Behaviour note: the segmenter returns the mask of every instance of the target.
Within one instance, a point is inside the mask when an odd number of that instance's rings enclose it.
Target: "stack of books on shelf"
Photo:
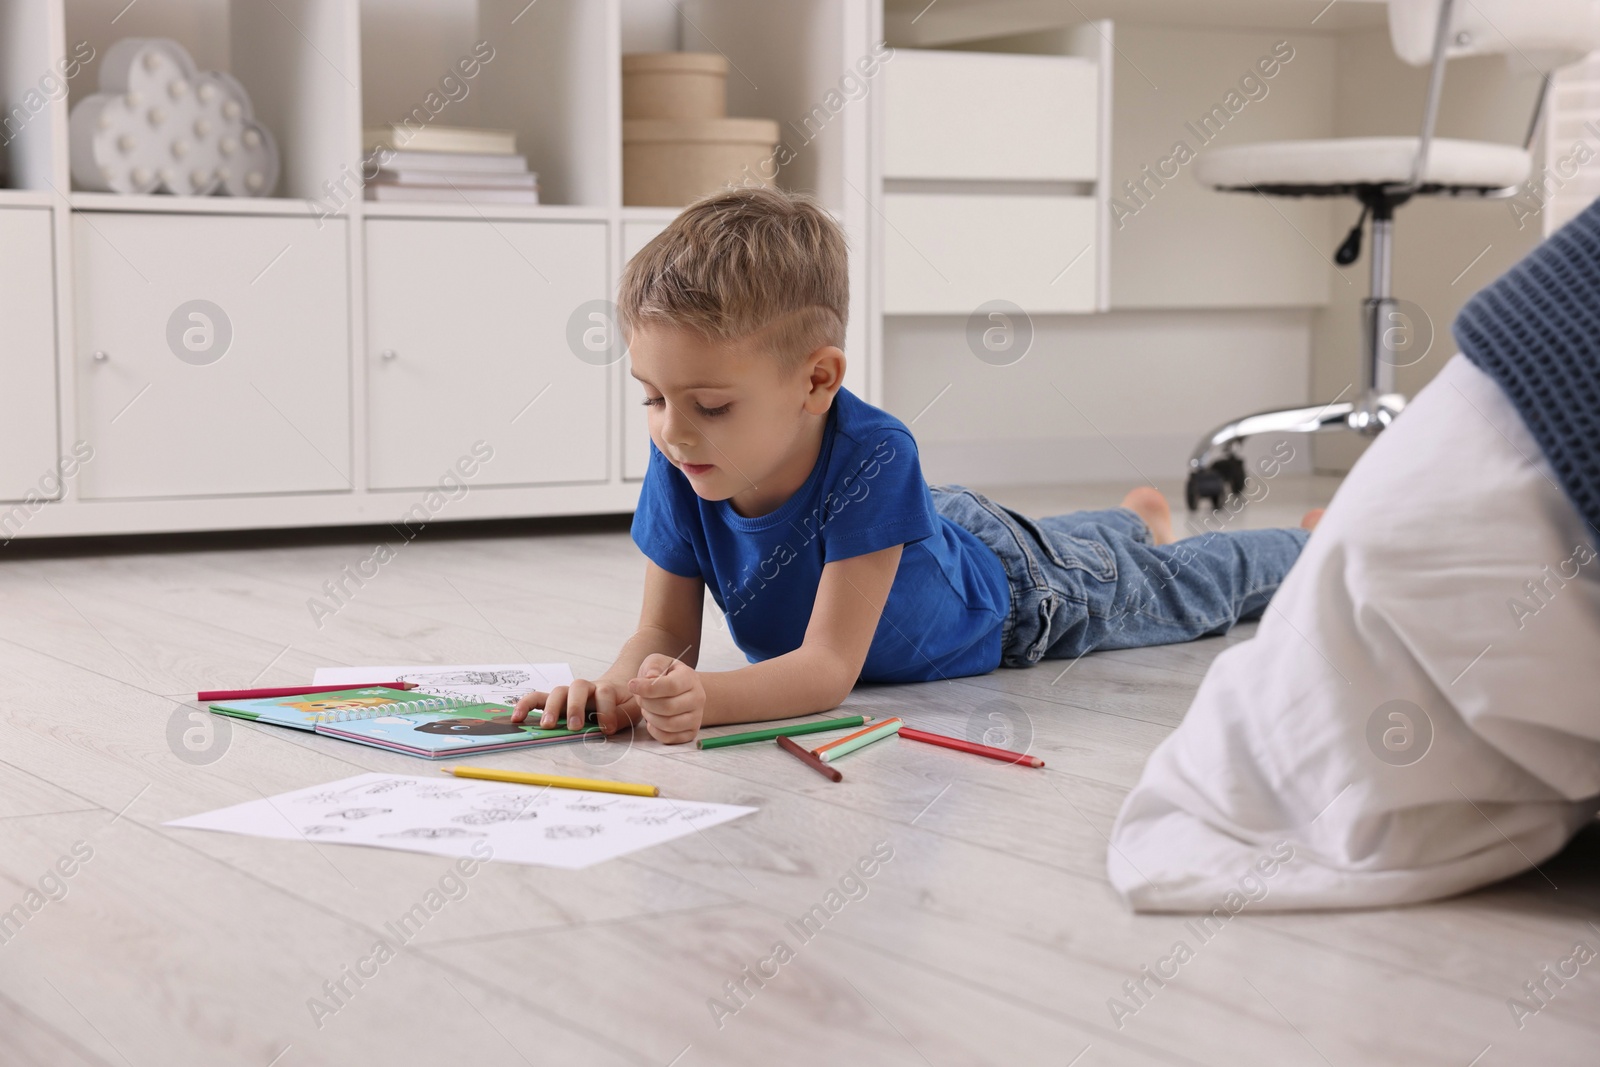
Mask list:
[[[396,124],[366,130],[365,139],[368,159],[378,166],[376,177],[366,183],[365,196],[367,200],[539,204],[537,174],[529,171],[526,158],[516,153],[515,131],[477,128],[433,126],[419,127]]]

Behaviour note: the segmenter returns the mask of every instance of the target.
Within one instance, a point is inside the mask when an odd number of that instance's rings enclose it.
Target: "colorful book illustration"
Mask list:
[[[213,702],[209,706],[211,711],[228,716],[313,731],[319,723],[349,720],[356,717],[390,713],[396,704],[414,704],[420,706],[406,710],[437,710],[449,707],[462,707],[474,703],[466,700],[384,687],[367,687],[334,692]]]
[[[516,725],[510,722],[511,709],[500,705],[477,704],[445,710],[411,711],[338,723],[318,724],[317,733],[429,759],[447,758],[472,753],[486,753],[580,740],[585,734],[598,732],[599,727],[591,724],[579,731],[538,728],[537,720]]]
[[[375,667],[320,667],[315,670],[314,684],[347,685],[352,688],[368,686],[376,679],[380,679],[413,684],[417,692],[438,696],[451,696],[470,699],[474,702],[513,705],[530,690],[549,690],[574,680],[568,663],[517,664],[426,665]]]
[[[580,731],[538,728],[536,721],[516,725],[510,721],[512,708],[453,696],[436,696],[421,692],[371,687],[329,693],[213,703],[209,710],[219,714],[305,730],[420,757],[434,759],[576,741],[599,728],[593,724]]]

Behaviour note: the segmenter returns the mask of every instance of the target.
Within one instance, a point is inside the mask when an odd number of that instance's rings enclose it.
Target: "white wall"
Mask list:
[[[895,317],[885,322],[885,408],[913,425],[929,480],[989,485],[1065,481],[1162,481],[1180,478],[1194,442],[1216,423],[1253,410],[1303,402],[1309,369],[1310,311],[1303,309],[1134,311],[1036,317],[1034,345],[1020,362],[1002,368],[981,362],[966,345],[964,320],[941,317]]]
[[[885,407],[913,424],[930,479],[993,485],[1056,481],[1173,481],[1185,476],[1187,457],[1202,434],[1230,419],[1261,409],[1303,404],[1309,400],[1312,308],[1328,299],[1333,231],[1328,206],[1310,203],[1266,205],[1256,198],[1210,192],[1185,167],[1111,238],[1112,313],[1037,317],[1033,351],[1014,367],[994,367],[977,360],[967,348],[964,317],[888,317],[884,329]],[[1293,35],[1294,58],[1269,83],[1266,97],[1247,103],[1213,144],[1330,135],[1333,127],[1334,49],[1332,38],[1276,32],[1118,24],[1113,105],[1113,181],[1118,186],[1169,152],[1189,121],[1221,100],[1275,43]],[[1065,51],[1069,33],[1053,31],[967,46],[1012,51]],[[947,384],[952,386],[931,408],[922,410]]]
[[[96,59],[87,66],[87,73],[69,81],[69,101],[74,104],[81,96],[98,92],[98,62],[110,45],[125,37],[174,37],[186,48],[200,70],[230,70],[228,19],[229,0],[174,0],[166,5],[129,4],[124,0],[79,0],[65,6],[65,40],[69,51],[79,41],[87,41],[94,47]]]
[[[1195,180],[1192,162],[1159,187],[1158,164],[1181,142],[1200,157],[1220,148],[1256,142],[1329,137],[1334,131],[1334,38],[1278,31],[1201,30],[1189,26],[1117,25],[1112,144],[1112,195],[1134,212],[1113,223],[1111,238],[1111,302],[1113,307],[1307,306],[1327,302],[1333,241],[1330,208],[1325,201],[1217,192]],[[1232,93],[1239,111],[1206,143],[1196,132],[1200,118]],[[1289,57],[1269,80],[1261,78],[1255,65],[1264,58],[1273,62],[1274,47]],[[1253,101],[1239,89],[1242,77],[1256,75]],[[1125,186],[1133,181],[1139,200]]]
[[[622,53],[676,51],[681,47],[679,13],[673,0],[621,0]]]
[[[374,127],[401,119],[412,111],[480,36],[477,2],[470,0],[363,0],[361,33],[363,125]],[[449,118],[440,120],[453,125],[484,125],[480,113],[481,94],[473,85],[465,98],[451,101]]]

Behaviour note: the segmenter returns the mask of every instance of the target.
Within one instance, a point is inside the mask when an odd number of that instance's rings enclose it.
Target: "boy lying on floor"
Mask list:
[[[591,709],[607,734],[643,720],[652,736],[666,744],[691,741],[702,726],[790,717],[835,708],[859,680],[904,682],[971,675],[1104,649],[1176,642],[1221,632],[1261,612],[1305,544],[1306,529],[1210,533],[1174,543],[1167,504],[1154,489],[1134,490],[1119,508],[1032,520],[961,487],[928,487],[921,473],[914,440],[903,423],[842,389],[849,276],[844,237],[832,219],[809,200],[775,190],[747,189],[716,195],[691,206],[627,265],[618,302],[634,374],[646,389],[652,451],[631,534],[648,559],[641,624],[602,677],[523,696],[514,721],[539,708],[541,725],[578,727]],[[750,667],[724,672],[697,672],[704,592],[709,587]]]

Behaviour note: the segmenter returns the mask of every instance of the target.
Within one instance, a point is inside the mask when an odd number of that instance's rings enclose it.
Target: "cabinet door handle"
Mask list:
[[[380,358],[385,361],[393,361],[397,356],[397,352],[392,349],[385,349],[380,352]]]
[[[98,350],[92,353],[92,359],[97,362],[106,362],[109,358],[109,354],[103,350]]]

